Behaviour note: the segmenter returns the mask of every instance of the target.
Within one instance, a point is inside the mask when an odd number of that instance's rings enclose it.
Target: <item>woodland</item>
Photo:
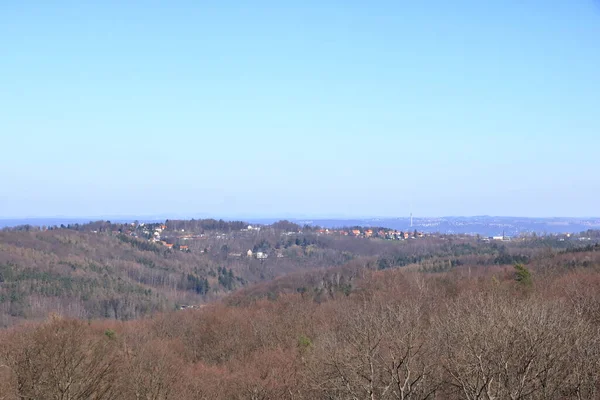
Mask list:
[[[0,399],[488,399],[600,399],[600,236],[596,230],[568,236],[528,236],[500,242],[464,235],[426,235],[408,240],[334,236],[320,233],[319,229],[274,224],[249,233],[242,225],[180,228],[178,221],[165,232],[195,231],[202,239],[186,241],[187,250],[172,250],[126,232],[133,229],[109,225],[45,228],[22,227],[0,231],[0,310],[4,327],[0,332]],[[237,254],[252,249],[271,253],[265,261]]]

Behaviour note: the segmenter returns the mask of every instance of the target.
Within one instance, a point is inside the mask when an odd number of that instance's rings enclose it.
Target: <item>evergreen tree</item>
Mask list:
[[[532,280],[530,271],[521,264],[515,264],[514,269],[515,267],[515,280],[521,284],[525,286],[531,286],[532,284]]]

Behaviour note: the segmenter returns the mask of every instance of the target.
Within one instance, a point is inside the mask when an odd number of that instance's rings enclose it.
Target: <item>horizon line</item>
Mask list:
[[[20,216],[16,217],[4,216],[0,216],[0,221],[17,220],[38,220],[42,219],[55,220],[65,219],[70,220],[108,221],[113,219],[128,220],[139,220],[143,219],[158,220],[167,220],[171,219],[175,220],[208,219],[217,219],[233,221],[250,220],[304,220],[308,219],[323,220],[330,219],[345,220],[368,219],[410,219],[410,216],[388,216],[366,215],[343,215],[282,215],[278,216],[260,215],[253,216],[249,215],[224,215],[220,216],[212,215],[175,215],[157,214],[155,215],[86,215],[80,216],[66,215],[44,216]],[[600,219],[600,216],[562,216],[558,215],[548,216],[504,215],[483,214],[477,215],[460,215],[435,215],[413,216],[413,219],[454,218],[516,218],[539,219]]]

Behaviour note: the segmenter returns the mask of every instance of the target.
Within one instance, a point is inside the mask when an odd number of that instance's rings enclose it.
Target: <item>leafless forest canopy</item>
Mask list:
[[[4,327],[0,334],[0,399],[487,399],[600,399],[600,232],[592,231],[571,235],[514,238],[504,241],[454,235],[424,235],[391,231],[381,227],[339,229],[334,232],[282,222],[257,228],[238,222],[205,220],[126,225],[103,222],[64,227],[22,227],[0,231],[0,320]]]

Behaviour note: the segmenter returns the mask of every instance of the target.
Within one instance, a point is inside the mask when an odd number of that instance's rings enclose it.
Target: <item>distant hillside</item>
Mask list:
[[[380,227],[351,227],[338,230],[330,230],[281,221],[268,225],[250,226],[240,221],[208,220],[170,220],[159,223],[122,224],[99,221],[91,223],[43,227],[23,226],[0,230],[0,326],[8,326],[20,320],[43,318],[51,312],[78,318],[110,318],[128,320],[158,312],[213,301],[243,288],[250,297],[267,296],[281,292],[301,292],[318,287],[322,296],[328,296],[331,290],[351,290],[353,275],[362,268],[379,270],[410,266],[426,272],[441,272],[465,265],[510,265],[516,262],[528,263],[549,248],[561,251],[595,243],[597,236],[543,237],[509,241],[486,241],[469,236],[445,235],[424,235],[418,231],[402,232]],[[332,271],[338,271],[333,286],[325,281],[330,280]]]
[[[576,233],[592,229],[600,229],[600,217],[592,218],[564,218],[560,217],[548,218],[508,217],[483,216],[463,217],[415,217],[411,226],[410,218],[321,218],[309,219],[305,218],[289,219],[300,226],[308,225],[326,228],[336,228],[352,226],[383,226],[391,229],[404,230],[418,230],[427,233],[458,234],[466,234],[488,236],[502,235],[503,231],[507,236],[518,236],[522,234],[553,234]],[[0,228],[23,225],[42,226],[85,224],[91,222],[89,218],[31,218],[27,219],[0,219]],[[154,223],[164,221],[153,218],[132,216],[124,218],[117,218],[111,221],[119,223],[129,223],[137,220],[148,223]],[[275,218],[251,218],[248,222],[264,225],[269,225],[280,220]]]
[[[524,234],[553,234],[576,233],[592,229],[600,229],[600,218],[534,218],[480,216],[476,217],[431,217],[413,218],[412,225],[409,218],[376,218],[354,219],[331,219],[295,220],[294,222],[302,225],[307,224],[331,228],[346,226],[383,226],[394,229],[403,230],[417,229],[422,232],[431,233],[454,234],[466,234],[488,236],[495,236],[505,234],[509,236],[518,236]]]
[[[236,293],[225,302],[190,310],[161,313],[152,318],[123,322],[112,320],[85,321],[51,316],[42,323],[30,323],[0,331],[0,399],[70,399],[253,400],[438,399],[457,400],[486,399],[559,400],[597,399],[600,395],[600,247],[596,244],[558,249],[553,246],[569,242],[535,240],[507,243],[506,248],[453,236],[446,247],[462,265],[449,266],[445,272],[416,272],[424,263],[404,268],[382,269],[355,264],[288,275]],[[494,250],[503,262],[520,250],[532,255],[527,265],[476,265],[488,259],[466,255],[469,249]]]

